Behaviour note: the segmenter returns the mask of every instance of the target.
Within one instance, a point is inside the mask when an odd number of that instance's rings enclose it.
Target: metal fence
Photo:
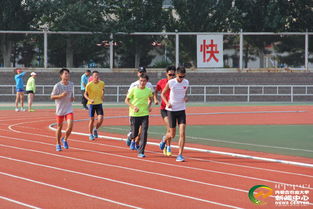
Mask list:
[[[200,33],[192,32],[145,32],[125,33],[105,34],[98,32],[82,32],[60,31],[45,31],[0,31],[0,35],[10,35],[14,36],[16,41],[15,48],[21,46],[27,42],[30,53],[35,53],[34,63],[32,67],[39,68],[57,68],[65,66],[72,68],[86,68],[90,67],[114,69],[115,68],[133,68],[139,65],[143,65],[158,68],[158,63],[179,65],[182,64],[189,64],[197,69],[195,60],[196,50],[196,36],[205,34],[212,35],[224,35],[224,68],[234,68],[238,69],[251,68],[287,68],[308,70],[313,67],[313,48],[309,45],[313,40],[313,32],[287,32],[283,33],[259,32],[217,33],[204,32]],[[68,57],[69,50],[74,56],[74,63],[76,59],[76,66],[67,66],[74,64],[63,63]],[[22,53],[19,54],[13,53],[10,58],[18,63],[26,55]],[[135,42],[143,48],[135,49],[128,45],[127,40],[135,37]],[[133,56],[133,61],[130,60],[129,55],[137,55],[136,51],[144,49],[149,49],[140,56]],[[94,57],[88,58],[83,56],[77,51],[88,51]],[[153,56],[148,64],[140,58]],[[287,55],[296,55],[288,59]],[[72,39],[72,43],[67,41]],[[131,63],[129,65],[121,63]]]
[[[192,102],[235,102],[256,102],[260,101],[269,102],[306,102],[313,101],[313,85],[191,85],[188,91],[189,100]],[[105,100],[109,102],[123,102],[127,93],[129,85],[107,85],[105,88]],[[42,97],[43,100],[48,100],[53,89],[53,85],[37,85],[36,96]],[[0,96],[15,96],[15,85],[0,85]],[[81,97],[80,85],[74,85],[74,93],[76,97]]]

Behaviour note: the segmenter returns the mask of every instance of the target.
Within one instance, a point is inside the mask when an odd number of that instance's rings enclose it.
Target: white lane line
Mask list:
[[[103,166],[112,167],[121,169],[128,170],[141,173],[145,173],[147,174],[160,176],[169,178],[176,179],[189,182],[215,187],[226,189],[233,191],[237,191],[246,193],[249,191],[236,188],[225,186],[214,184],[199,181],[170,175],[154,172],[146,171],[141,169],[137,169],[128,167],[120,166],[112,164],[102,163],[101,162],[85,160],[77,158],[71,157],[55,154],[45,152],[36,150],[23,148],[12,146],[11,146],[0,144],[0,146],[15,149],[26,151],[34,152],[42,154],[64,158],[82,162],[87,163],[89,163]],[[0,158],[6,158],[8,157],[0,156]]]
[[[294,175],[306,177],[313,178],[313,176],[311,175],[297,173],[284,171],[271,169],[254,167],[250,166],[237,164],[231,163],[222,162],[211,160],[207,160],[199,158],[187,158],[189,159],[193,159],[195,160],[209,162],[219,164],[226,165],[234,167],[245,168],[256,170],[259,170],[272,172],[285,174],[290,175]],[[37,134],[24,132],[15,130],[14,131],[13,127],[11,131],[18,133],[21,133],[31,135],[35,135],[47,138],[56,138],[48,135]],[[129,149],[124,147],[111,145],[104,144],[95,142],[97,145],[107,147],[111,147],[120,149],[129,150]],[[71,138],[71,139],[69,140],[74,141],[79,143],[90,144],[90,142],[86,142],[81,140],[76,140]],[[151,151],[146,151],[149,152],[154,153],[160,155],[162,155],[162,153],[153,152]],[[2,131],[7,131],[8,133],[8,130],[4,129],[0,129]],[[41,130],[43,129],[39,129],[37,130]]]
[[[41,209],[41,208],[28,204],[15,200],[14,200],[10,198],[5,197],[0,195],[0,199],[6,200],[7,201],[12,202],[16,204],[24,206],[29,208],[36,209]]]
[[[69,192],[92,198],[104,201],[127,207],[132,208],[140,209],[140,207],[135,206],[127,204],[101,197],[85,193],[70,189],[54,185],[42,182],[27,178],[3,172],[0,171],[0,175],[2,175],[26,181],[42,185]]]
[[[130,183],[113,179],[108,178],[94,175],[80,172],[66,169],[58,168],[59,167],[49,166],[45,165],[21,160],[0,156],[2,158],[28,164],[34,165],[36,166],[48,168],[60,171],[85,176],[94,178],[107,181],[125,185],[134,187],[142,189],[149,190],[153,191],[180,197],[184,198],[198,201],[226,207],[231,208],[241,208],[239,207],[238,207],[213,201],[211,201],[199,198],[181,194],[176,193],[154,188]],[[121,205],[127,206],[131,206],[126,204],[117,202],[112,200],[109,202],[118,203]],[[40,182],[42,184],[47,186],[51,186],[51,184]],[[65,189],[65,188],[53,185],[52,186],[56,188],[61,188]],[[0,174],[4,174],[3,175],[7,174],[7,173],[0,172]],[[26,180],[25,179],[27,178],[21,177],[18,178]],[[31,181],[36,183],[39,181],[31,180]],[[65,190],[69,190],[71,189],[67,189]],[[136,206],[132,206],[130,207],[134,207]],[[11,176],[11,174],[8,174],[9,175]],[[30,180],[29,178],[28,181]]]
[[[260,181],[268,182],[276,184],[291,184],[289,183],[274,181],[266,179],[259,178],[237,174],[230,173],[228,172],[224,172],[206,169],[192,167],[188,166],[178,165],[167,163],[155,161],[144,159],[140,159],[132,157],[130,157],[122,155],[115,154],[102,152],[86,149],[79,148],[73,147],[71,145],[71,149],[79,150],[81,151],[94,153],[122,158],[134,160],[139,161],[144,161],[148,163],[159,164],[168,166],[173,167],[177,167],[186,169],[190,169],[200,171],[211,173],[219,174],[228,176],[232,176],[239,177],[245,179],[250,179]],[[19,141],[24,141],[30,143],[34,143],[47,145],[52,147],[53,146],[54,148],[54,144],[47,143],[43,142],[37,142],[18,138],[8,137],[4,137],[0,136],[0,138],[8,138]],[[313,190],[313,188],[309,187],[306,188],[309,189]],[[295,187],[301,187],[299,186],[295,185],[297,186]]]

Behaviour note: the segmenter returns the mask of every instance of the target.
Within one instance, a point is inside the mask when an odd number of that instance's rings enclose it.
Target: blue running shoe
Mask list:
[[[144,158],[147,157],[143,154],[138,154],[137,156],[140,158]]]
[[[92,135],[89,135],[89,140],[91,140],[91,141],[95,140],[95,139],[94,135],[90,134]]]
[[[166,144],[165,141],[161,141],[160,144],[160,149],[163,150],[164,149]]]
[[[135,150],[136,149],[136,145],[135,141],[131,141],[130,148],[131,150]]]
[[[130,146],[131,142],[131,132],[129,132],[127,136],[126,145],[129,146]]]
[[[59,151],[57,152],[62,151],[62,149],[60,144],[57,144],[56,147],[56,151]]]
[[[98,134],[97,129],[94,129],[93,132],[94,137],[97,138],[98,138]]]
[[[176,159],[177,162],[184,162],[185,160],[183,156],[182,155],[178,155]]]
[[[67,140],[66,142],[63,136],[62,140],[63,146],[65,149],[68,149],[69,147]]]

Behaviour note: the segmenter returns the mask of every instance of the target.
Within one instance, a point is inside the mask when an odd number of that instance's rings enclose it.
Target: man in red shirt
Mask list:
[[[175,78],[175,74],[176,70],[175,66],[168,66],[166,70],[166,78],[159,80],[157,83],[154,95],[154,101],[156,101],[156,103],[160,103],[159,102],[157,99],[158,92],[162,92],[169,80]],[[171,156],[171,146],[170,148],[171,142],[171,138],[165,138],[167,137],[165,136],[170,134],[165,134],[162,138],[162,140],[160,143],[160,149],[163,150],[163,154],[166,156]],[[166,103],[162,100],[160,108],[160,112],[166,127],[167,131],[167,133],[169,133],[170,129],[169,128],[169,124],[167,112],[166,107]],[[170,91],[167,91],[165,95],[167,99],[169,99]]]

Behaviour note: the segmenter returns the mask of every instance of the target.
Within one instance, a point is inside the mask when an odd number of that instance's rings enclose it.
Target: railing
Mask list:
[[[313,101],[313,85],[191,85],[188,91],[189,98],[190,101],[201,102],[231,101],[249,102],[262,101],[282,101],[286,102],[303,101]],[[105,96],[107,101],[116,102],[123,102],[128,90],[129,85],[107,85],[105,88]],[[36,96],[43,96],[48,97],[51,93],[54,85],[37,85]],[[15,85],[0,85],[0,96],[15,96]],[[80,86],[75,84],[74,89],[74,93],[76,97],[80,97],[81,93]]]

